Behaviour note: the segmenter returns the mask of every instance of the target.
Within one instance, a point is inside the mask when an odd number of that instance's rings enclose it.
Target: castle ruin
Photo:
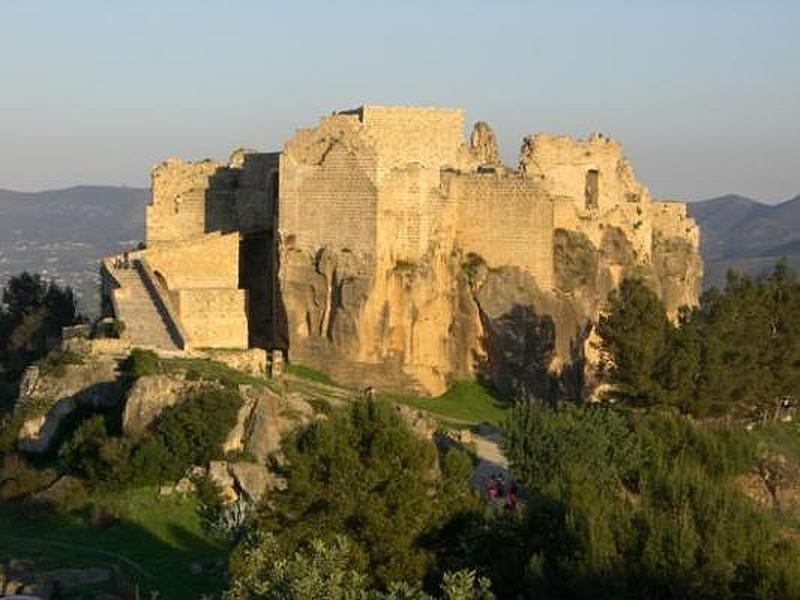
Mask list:
[[[702,275],[698,227],[686,213],[685,203],[653,199],[636,177],[618,142],[597,133],[585,140],[539,134],[524,138],[518,164],[513,169],[502,164],[493,131],[483,122],[464,140],[464,112],[456,109],[368,106],[324,116],[316,127],[299,129],[279,153],[236,151],[226,164],[208,160],[191,163],[172,158],[152,170],[152,200],[146,209],[146,249],[104,263],[106,311],[124,319],[133,342],[168,348],[282,348],[289,360],[324,370],[342,381],[437,394],[454,380],[482,375],[498,381],[515,380],[516,386],[535,386],[538,374],[566,368],[584,353],[590,323],[601,310],[608,293],[626,276],[641,276],[660,294],[670,314],[696,302]]]

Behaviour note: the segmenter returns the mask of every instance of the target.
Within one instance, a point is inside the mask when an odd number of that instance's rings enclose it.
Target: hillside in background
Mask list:
[[[79,186],[71,188],[31,193],[0,189],[0,282],[4,282],[11,276],[25,270],[41,273],[77,290],[82,311],[97,312],[98,262],[100,258],[134,246],[144,238],[144,207],[149,197],[149,189],[106,186]],[[795,268],[800,268],[800,196],[777,205],[767,205],[736,194],[689,204],[689,211],[702,227],[702,253],[705,263],[705,287],[722,284],[727,270],[732,269],[758,275],[768,272],[779,258],[786,256]]]
[[[705,263],[704,287],[723,284],[727,270],[731,269],[754,275],[760,275],[770,271],[775,262],[785,256],[795,268],[800,268],[800,196],[776,205],[767,205],[748,198],[735,195],[727,195],[721,197],[689,204],[689,212],[700,224],[702,232],[701,252]]]
[[[149,196],[148,189],[106,186],[80,186],[67,189],[28,193],[0,189],[0,280],[3,284],[11,276],[24,271],[37,272],[73,287],[78,295],[80,308],[83,312],[96,313],[98,309],[98,259],[134,246],[144,238],[144,208]]]

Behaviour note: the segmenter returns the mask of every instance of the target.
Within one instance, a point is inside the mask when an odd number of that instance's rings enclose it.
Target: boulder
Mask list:
[[[208,476],[219,488],[223,502],[233,502],[243,496],[250,501],[257,503],[261,501],[268,490],[282,487],[286,483],[275,477],[265,465],[248,462],[240,462],[230,463],[223,461],[212,461],[209,465]]]
[[[250,386],[240,386],[240,393],[242,397],[242,405],[237,415],[237,422],[231,430],[222,445],[222,449],[226,454],[230,452],[238,452],[244,450],[247,436],[247,425],[255,405],[256,401],[252,396],[248,396],[242,391]]]
[[[174,493],[181,495],[186,495],[190,494],[194,492],[196,488],[195,484],[188,478],[184,477],[177,482],[174,487]]]
[[[137,379],[128,394],[122,420],[123,429],[126,434],[135,435],[142,433],[161,413],[165,408],[176,404],[189,392],[204,386],[209,386],[209,382],[189,381],[184,379],[175,374],[167,375],[144,376]]]
[[[249,427],[244,444],[244,449],[260,463],[265,463],[268,457],[279,449],[281,440],[284,435],[303,423],[310,421],[314,416],[313,408],[300,396],[296,394],[288,394],[285,398],[267,388],[259,389],[251,388],[243,391],[244,402],[253,401],[252,408],[249,418]]]
[[[196,489],[195,485],[189,478],[185,477],[174,484],[169,484],[160,486],[159,491],[159,495],[165,496],[175,494],[185,496],[193,493]]]
[[[207,475],[210,480],[218,486],[223,489],[227,487],[233,487],[234,481],[228,470],[228,464],[224,461],[211,461],[209,464]]]
[[[18,434],[18,447],[25,452],[42,453],[48,451],[62,422],[79,407],[108,408],[116,406],[122,399],[123,387],[118,378],[116,361],[108,359],[90,360],[84,364],[70,364],[53,373],[42,373],[40,369],[27,369],[21,389],[21,394],[15,410],[24,411],[28,416],[23,423]]]
[[[400,416],[407,422],[411,429],[421,437],[428,440],[432,440],[437,427],[436,421],[424,412],[403,404],[396,404],[395,407]]]
[[[276,480],[272,473],[264,466],[259,464],[243,462],[229,464],[229,472],[233,477],[238,487],[242,492],[246,498],[256,503],[260,502],[268,490],[276,487]]]
[[[800,518],[800,466],[789,460],[785,455],[775,452],[770,452],[761,458],[758,468],[738,478],[736,482],[738,489],[746,496],[758,504],[792,518]]]

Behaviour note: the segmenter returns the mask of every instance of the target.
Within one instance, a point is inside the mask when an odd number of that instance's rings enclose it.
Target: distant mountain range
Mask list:
[[[98,309],[98,259],[134,246],[144,238],[144,207],[149,197],[149,189],[103,186],[80,186],[66,189],[29,193],[0,189],[0,286],[10,277],[23,271],[37,272],[75,289],[81,311],[94,314]]]
[[[756,275],[767,274],[781,257],[786,257],[795,269],[800,270],[800,196],[776,205],[767,205],[748,198],[735,195],[727,195],[721,197],[689,204],[689,212],[700,224],[702,232],[701,249],[705,264],[704,287],[724,284],[726,272],[730,269]]]
[[[12,275],[26,270],[40,273],[61,283],[71,285],[78,293],[81,310],[95,314],[98,306],[98,259],[133,247],[144,238],[144,209],[149,197],[149,189],[106,186],[79,186],[66,189],[29,193],[0,189],[0,286]],[[780,257],[787,256],[795,268],[800,269],[800,196],[777,205],[767,205],[742,196],[728,195],[690,204],[688,209],[702,227],[702,251],[706,267],[705,287],[722,284],[727,270],[732,269],[758,275],[768,272]]]

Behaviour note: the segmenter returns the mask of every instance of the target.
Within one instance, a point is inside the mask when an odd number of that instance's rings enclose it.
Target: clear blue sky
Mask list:
[[[468,121],[486,120],[496,129],[506,161],[514,163],[523,134],[540,131],[583,136],[597,130],[622,140],[639,176],[660,196],[698,199],[733,191],[770,202],[800,194],[800,0],[682,0],[490,1],[246,1],[0,0],[0,187],[33,190],[87,183],[148,186],[150,167],[167,156],[226,157],[237,146],[277,150],[298,126],[314,124],[320,114],[365,103],[459,106],[468,110]]]

